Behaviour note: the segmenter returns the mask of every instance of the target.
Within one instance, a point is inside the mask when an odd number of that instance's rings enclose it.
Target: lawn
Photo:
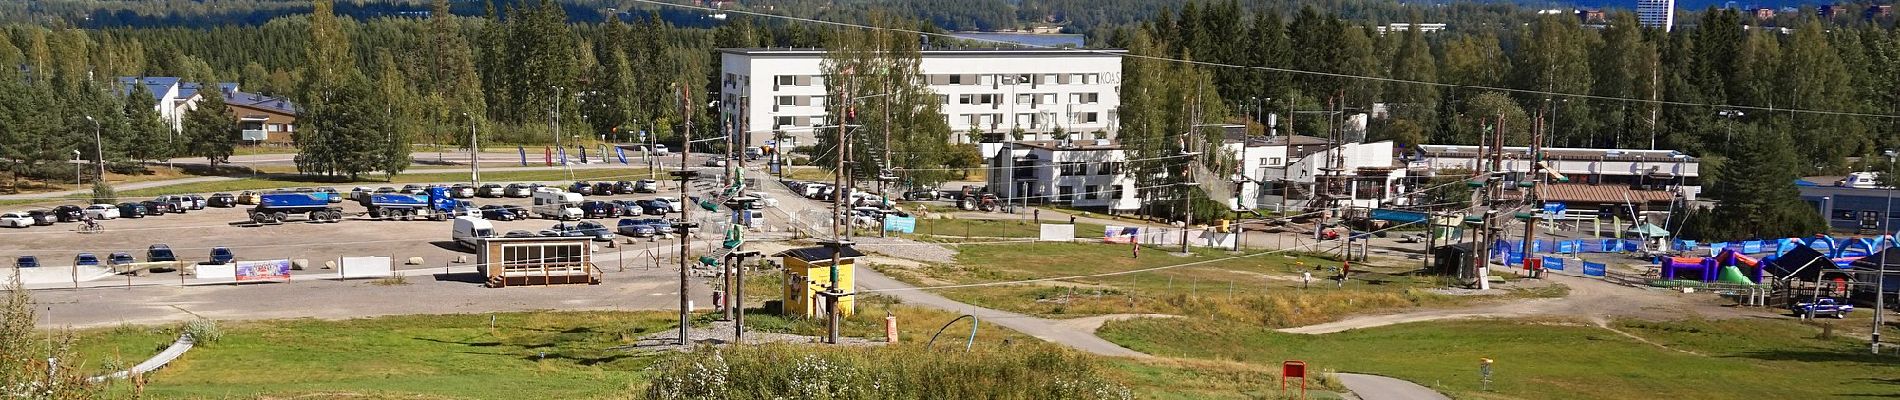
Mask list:
[[[1816,338],[1816,329],[1788,320],[1745,320],[1656,322],[1616,321],[1616,328],[1674,349],[1666,349],[1593,326],[1561,321],[1446,321],[1406,324],[1317,336],[1279,333],[1258,325],[1200,319],[1147,319],[1110,323],[1099,332],[1103,337],[1134,349],[1158,355],[1244,363],[1265,368],[1287,360],[1304,360],[1314,368],[1388,375],[1427,385],[1458,398],[1511,399],[1710,398],[1764,398],[1797,399],[1856,397],[1891,397],[1900,395],[1900,383],[1891,378],[1900,373],[1900,365],[1891,358],[1867,355],[1862,341]],[[1481,390],[1477,366],[1482,357],[1496,360],[1489,392]]]
[[[670,327],[676,319],[670,313],[568,312],[497,314],[492,331],[488,314],[389,317],[340,321],[296,320],[227,323],[223,340],[194,349],[178,362],[149,377],[146,394],[161,398],[345,397],[558,398],[624,397],[642,378],[642,371],[653,359],[607,348],[630,343],[638,336]],[[124,366],[140,361],[174,339],[176,330],[126,327],[80,332],[80,352],[98,361],[120,357]]]

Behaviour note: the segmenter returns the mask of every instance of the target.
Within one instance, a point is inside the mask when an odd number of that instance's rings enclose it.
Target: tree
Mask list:
[[[1826,38],[1818,22],[1811,21],[1797,29],[1792,37],[1777,80],[1780,84],[1775,104],[1796,109],[1854,111],[1849,75],[1839,54]],[[1800,171],[1813,172],[1842,164],[1845,156],[1852,154],[1863,154],[1870,150],[1872,143],[1855,119],[1836,116],[1801,113],[1776,117],[1775,126],[1790,129],[1794,136],[1792,141],[1800,160],[1809,161],[1800,167]]]
[[[950,126],[941,115],[941,100],[922,77],[921,63],[922,55],[915,43],[919,40],[913,35],[892,31],[849,31],[834,37],[822,62],[829,104],[826,121],[859,125],[852,132],[850,158],[857,163],[852,172],[859,177],[874,178],[890,173],[915,186],[930,186],[962,176],[944,168],[954,160]],[[920,23],[877,15],[872,18],[878,26],[918,29]],[[842,143],[832,131],[818,134],[818,147],[832,148]],[[814,162],[834,169],[838,152],[823,152]]]
[[[381,145],[390,142],[388,133],[382,132],[388,126],[379,118],[387,112],[374,104],[377,95],[356,65],[348,40],[334,14],[330,0],[317,0],[309,26],[311,41],[306,53],[308,73],[301,92],[303,111],[293,138],[299,148],[296,163],[300,172],[349,177],[352,181],[364,173],[378,169]]]
[[[386,178],[392,178],[406,169],[411,163],[411,142],[420,129],[417,123],[420,118],[413,102],[404,101],[413,97],[413,92],[406,84],[407,80],[396,66],[394,57],[386,50],[378,52],[378,89],[375,100],[382,105],[381,112],[374,116],[374,122],[386,135],[376,147],[376,170],[384,173]]]
[[[1799,190],[1790,183],[1799,178],[1798,155],[1788,143],[1792,140],[1781,130],[1743,126],[1732,145],[1735,149],[1731,156],[1715,169],[1716,180],[1708,189],[1705,196],[1718,202],[1712,213],[1713,230],[1704,240],[1736,240],[1753,238],[1802,236],[1826,230],[1817,212],[1799,197]]]
[[[158,160],[170,160],[181,146],[170,126],[166,125],[156,110],[156,101],[144,85],[134,85],[133,91],[127,95],[123,112],[129,123],[129,132],[131,137],[138,138],[139,143],[128,147],[128,158],[141,161]]]
[[[194,109],[186,113],[183,122],[183,135],[188,141],[188,155],[205,157],[213,167],[228,160],[232,154],[236,143],[241,137],[241,133],[236,124],[236,118],[227,107],[220,89],[214,84],[204,84],[199,92],[201,97]]]
[[[1389,88],[1385,99],[1391,104],[1393,116],[1409,124],[1411,145],[1434,135],[1438,97],[1438,87],[1429,85],[1419,84],[1396,83]],[[1423,82],[1434,82],[1438,80],[1435,60],[1419,29],[1416,24],[1402,33],[1390,67],[1391,75],[1394,79]]]

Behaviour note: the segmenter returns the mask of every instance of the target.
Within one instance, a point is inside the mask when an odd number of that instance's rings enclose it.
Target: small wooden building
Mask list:
[[[525,237],[521,238],[485,238],[476,249],[477,268],[488,287],[503,287],[513,285],[544,285],[581,283],[596,284],[600,282],[599,272],[592,263],[590,237]]]
[[[809,317],[821,317],[825,315],[825,301],[819,294],[831,287],[831,266],[833,251],[830,247],[821,246],[787,250],[774,255],[783,258],[781,262],[784,267],[784,299],[781,311],[783,315],[797,315]],[[856,258],[865,255],[848,245],[839,249],[838,272],[838,288],[845,293],[855,293],[854,267]],[[847,296],[840,299],[838,304],[843,316],[850,316],[854,310],[854,296]]]

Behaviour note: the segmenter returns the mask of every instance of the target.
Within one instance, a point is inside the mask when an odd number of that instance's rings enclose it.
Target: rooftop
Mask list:
[[[1122,149],[1118,140],[1108,139],[1099,141],[1092,139],[1084,140],[1075,140],[1068,142],[1068,146],[1064,146],[1064,141],[1053,140],[1021,141],[1011,142],[1015,145],[1049,150],[1070,151],[1113,150]]]
[[[1601,159],[1610,160],[1645,161],[1679,161],[1696,162],[1697,158],[1671,150],[1608,149],[1594,148],[1573,148],[1550,147],[1544,148],[1545,156],[1550,159],[1593,160]],[[1419,145],[1419,150],[1425,157],[1474,157],[1478,155],[1478,146],[1458,145]],[[1517,146],[1505,146],[1503,150],[1507,153],[1529,154],[1529,147]]]
[[[815,247],[798,248],[783,251],[772,256],[777,257],[783,257],[788,256],[809,262],[814,261],[829,261],[833,255],[832,249],[825,246],[817,246]],[[849,245],[842,247],[840,257],[844,258],[861,257],[865,255]]]

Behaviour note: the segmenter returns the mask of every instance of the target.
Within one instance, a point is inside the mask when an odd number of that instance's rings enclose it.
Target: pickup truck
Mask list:
[[[1837,303],[1835,299],[1829,298],[1823,298],[1813,302],[1801,302],[1792,306],[1791,309],[1797,316],[1806,317],[1812,313],[1813,316],[1832,316],[1838,319],[1844,318],[1855,309],[1851,304],[1843,304]]]

